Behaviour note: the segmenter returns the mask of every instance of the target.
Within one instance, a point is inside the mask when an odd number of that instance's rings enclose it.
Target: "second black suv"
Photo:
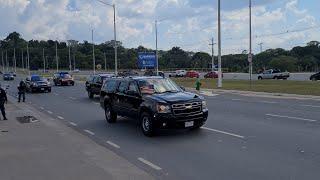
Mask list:
[[[156,77],[135,77],[131,78],[112,78],[106,80],[101,90],[100,99],[100,103],[105,112],[105,118],[110,123],[116,122],[118,115],[122,116],[131,117],[139,120],[143,133],[147,136],[152,136],[157,128],[167,129],[170,128],[179,128],[198,129],[206,122],[208,115],[208,110],[204,98],[196,94],[185,91],[168,78]]]
[[[99,74],[97,75],[93,75],[89,76],[85,84],[86,90],[90,99],[94,98],[94,95],[99,95],[100,93],[101,88],[105,79],[110,78],[116,76],[113,74]]]
[[[51,86],[49,81],[38,75],[33,75],[26,78],[26,83],[27,91],[32,93],[35,92],[41,91],[43,92],[48,91],[46,92],[51,92]]]

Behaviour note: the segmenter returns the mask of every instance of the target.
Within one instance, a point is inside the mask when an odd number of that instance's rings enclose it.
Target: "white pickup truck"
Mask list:
[[[268,70],[267,70],[262,73],[258,74],[258,78],[259,80],[266,79],[281,79],[286,80],[290,77],[290,73],[288,72],[282,72],[279,70],[274,69],[270,69]]]

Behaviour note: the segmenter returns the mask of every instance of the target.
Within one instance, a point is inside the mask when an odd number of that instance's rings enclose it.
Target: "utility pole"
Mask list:
[[[30,65],[29,52],[29,47],[27,43],[27,64],[26,64],[28,71],[29,77],[31,75],[30,70]]]
[[[71,44],[69,44],[69,68],[70,74],[72,70],[71,57],[71,48],[70,50],[71,46],[70,48]]]
[[[104,59],[105,63],[104,61],[105,68],[104,68],[106,73],[107,69],[107,59],[105,51],[104,53]]]
[[[5,70],[4,61],[4,57],[3,50],[1,51],[2,53],[1,52],[2,56],[2,66],[3,74]]]
[[[96,72],[95,67],[96,69],[95,62],[95,54],[94,45],[94,41],[93,32],[94,34],[93,30],[92,28],[92,51],[93,65],[93,73],[95,76]]]
[[[117,5],[113,4],[114,16],[114,39],[115,43],[114,41],[115,45],[114,44],[115,52],[115,74],[117,77],[118,73],[118,66],[117,51],[117,37],[116,22],[116,6]]]
[[[159,21],[155,20],[155,27],[156,41],[156,73],[158,77],[159,73],[159,69],[158,56],[158,26],[157,28],[158,24],[158,22]]]
[[[45,74],[46,70],[46,65],[45,60],[45,56],[44,47],[43,49],[42,55],[43,61],[43,71]]]
[[[251,13],[252,7],[252,2],[253,1],[249,0],[249,38],[250,36],[249,41],[249,53],[248,57],[249,67],[250,84],[250,88],[252,88],[252,68],[253,64],[252,47],[252,17],[251,15],[252,11]]]
[[[59,69],[59,64],[58,57],[57,46],[57,42],[56,40],[55,46],[56,56],[55,54],[56,58],[56,70],[58,73]]]
[[[6,67],[7,73],[9,71],[9,67],[7,53],[7,49],[6,52]]]
[[[265,43],[260,42],[262,43],[257,44],[260,46],[260,53],[262,53],[263,49],[263,44]]]
[[[221,55],[221,4],[220,0],[218,0],[218,88],[222,88],[222,73],[221,62],[222,64]]]
[[[15,47],[14,49],[14,63],[13,61],[14,65],[14,71],[16,74],[16,56]]]
[[[21,53],[21,63],[22,69],[24,72],[24,53],[22,48]]]
[[[212,48],[212,72],[214,72],[215,65],[214,62],[214,45],[217,43],[214,43],[214,38],[212,38],[212,40],[211,44],[209,44]]]

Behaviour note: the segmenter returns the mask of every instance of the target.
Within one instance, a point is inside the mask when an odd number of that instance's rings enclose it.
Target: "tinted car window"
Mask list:
[[[128,90],[129,88],[129,92],[130,91],[138,92],[138,88],[135,82],[130,82],[129,86]]]
[[[105,85],[105,88],[104,89],[108,92],[114,92],[116,89],[117,81],[113,80],[108,80]]]
[[[127,86],[128,86],[126,81],[122,81],[119,86],[119,88],[118,88],[120,93],[125,93],[126,89],[127,91]]]

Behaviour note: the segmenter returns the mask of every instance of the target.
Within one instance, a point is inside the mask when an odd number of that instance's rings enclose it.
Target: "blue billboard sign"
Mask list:
[[[138,66],[140,69],[149,68],[147,69],[155,68],[156,66],[156,56],[154,52],[145,52],[141,53],[138,53]]]

